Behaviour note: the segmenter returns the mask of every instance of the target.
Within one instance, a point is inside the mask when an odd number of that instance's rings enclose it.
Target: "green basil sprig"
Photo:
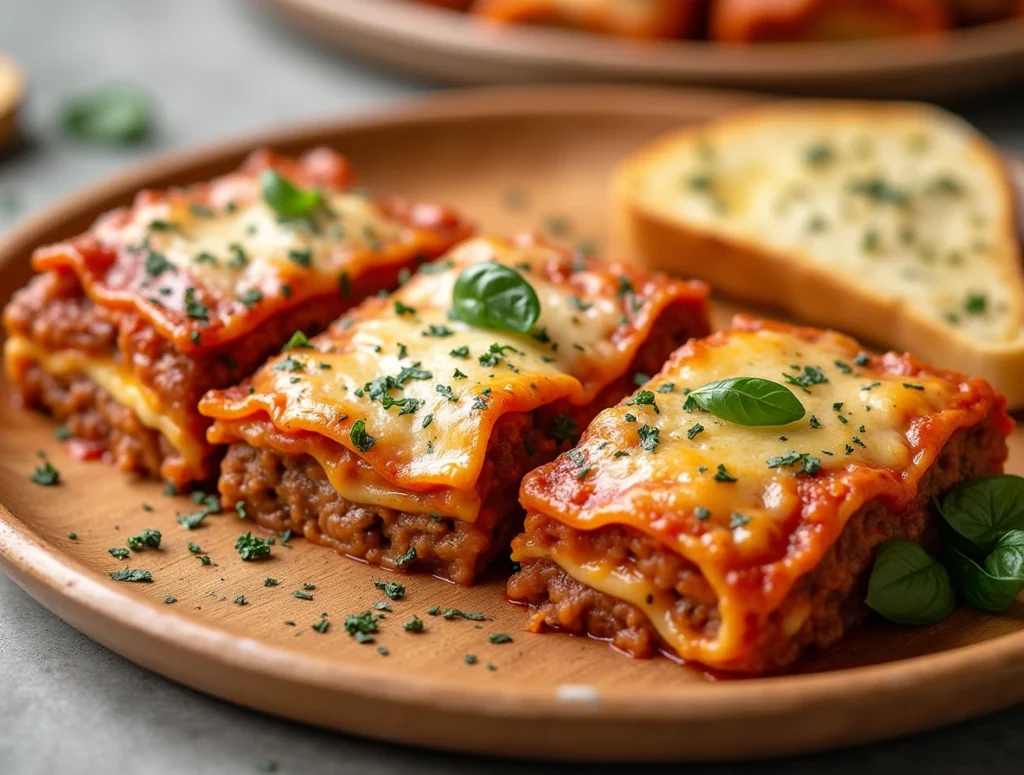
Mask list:
[[[311,215],[313,211],[322,204],[322,196],[316,189],[306,190],[300,189],[272,168],[265,168],[260,175],[260,180],[262,196],[265,202],[280,216],[287,218],[302,218]]]
[[[83,140],[114,145],[125,145],[142,140],[149,132],[151,108],[149,100],[140,90],[124,85],[110,85],[93,92],[72,98],[64,105],[62,118],[64,129],[70,134]]]
[[[983,568],[974,560],[961,552],[953,544],[947,545],[946,552],[950,569],[957,587],[967,602],[976,608],[997,613],[1003,612],[1012,605],[1018,595],[1024,588],[1024,531],[1014,530],[1003,536],[996,545],[994,551],[985,559]]]
[[[943,556],[955,589],[966,602],[976,608],[997,613],[1005,611],[1024,589],[1024,478],[1010,475],[998,475],[964,482],[947,493],[938,508],[943,519]],[[909,623],[907,614],[927,619],[933,612],[925,596],[908,593],[901,600],[898,586],[887,585],[882,557],[890,544],[910,542],[889,541],[879,552],[869,583],[868,605],[883,615],[895,621]],[[895,601],[888,601],[880,589],[890,587]],[[894,609],[900,618],[890,615]]]
[[[745,426],[781,426],[797,421],[804,416],[805,410],[797,397],[785,386],[769,380],[753,377],[737,377],[712,382],[689,392],[684,408],[689,412],[698,407],[726,421]]]
[[[870,577],[866,602],[869,607],[893,622],[910,625],[925,625],[937,623],[947,617],[954,610],[955,596],[949,573],[944,565],[933,557],[918,544],[904,539],[895,539],[887,542],[879,549]]]
[[[539,299],[534,289],[524,277],[513,268],[497,263],[485,262],[468,266],[460,274],[453,289],[453,308],[458,319],[475,326],[526,333],[532,330],[540,315],[541,308]]]
[[[953,539],[961,551],[978,560],[982,559],[991,552],[999,540],[1011,530],[1024,530],[1024,479],[1011,475],[998,475],[968,481],[952,489],[942,500],[940,511],[946,523],[956,535]]]

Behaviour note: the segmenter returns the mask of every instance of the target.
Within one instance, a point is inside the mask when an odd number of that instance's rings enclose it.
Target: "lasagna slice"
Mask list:
[[[517,492],[525,472],[554,458],[599,410],[611,405],[633,390],[636,372],[653,373],[682,341],[707,332],[706,287],[633,268],[576,257],[525,236],[512,241],[484,237],[463,243],[438,262],[425,266],[391,298],[370,299],[308,343],[300,339],[238,386],[206,395],[199,410],[214,421],[208,439],[229,446],[218,485],[224,502],[273,531],[290,530],[347,555],[396,570],[426,570],[466,585],[522,524]],[[453,290],[461,272],[485,262],[513,268],[533,287],[540,304],[540,317],[529,333],[471,326],[452,315]]]
[[[133,205],[102,215],[85,234],[35,251],[31,262],[39,274],[4,309],[6,374],[24,404],[46,410],[64,424],[72,454],[114,459],[123,470],[156,474],[180,486],[215,474],[216,457],[204,437],[208,421],[197,412],[198,399],[210,389],[232,385],[251,372],[296,330],[318,331],[361,298],[397,286],[400,274],[442,253],[471,231],[455,215],[439,207],[392,198],[374,198],[354,188],[348,162],[331,150],[317,149],[296,160],[263,151],[252,154],[239,171],[200,185],[139,193]]]
[[[831,332],[740,318],[732,329],[682,347],[659,374],[630,399],[597,415],[576,447],[526,477],[520,496],[527,513],[524,533],[513,540],[513,559],[522,565],[508,583],[508,598],[535,606],[530,629],[552,627],[596,636],[637,657],[663,652],[725,671],[762,674],[791,664],[806,646],[828,646],[863,614],[867,576],[879,545],[895,537],[930,543],[938,529],[930,513],[932,500],[963,480],[1001,472],[1007,454],[1006,437],[1012,428],[1003,397],[984,381],[928,368],[908,355],[867,356],[853,339]],[[713,382],[749,376],[782,384],[801,402],[804,416],[782,426],[746,426],[705,411],[687,394]]]

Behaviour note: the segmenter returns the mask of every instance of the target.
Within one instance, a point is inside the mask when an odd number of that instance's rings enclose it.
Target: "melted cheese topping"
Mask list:
[[[717,596],[721,625],[717,632],[684,631],[672,615],[675,596],[659,594],[635,568],[600,557],[575,555],[571,548],[520,539],[514,546],[513,559],[545,557],[556,562],[578,581],[642,608],[665,640],[683,657],[721,666],[742,658],[768,615],[779,607],[798,577],[814,568],[852,514],[873,498],[884,497],[894,512],[916,496],[918,480],[955,429],[978,423],[999,401],[983,381],[961,382],[922,370],[899,356],[869,359],[845,336],[766,327],[731,332],[685,346],[656,378],[644,386],[657,406],[633,399],[604,411],[593,421],[576,449],[534,472],[524,481],[522,501],[529,511],[543,513],[582,531],[620,523],[644,532],[696,565]],[[740,376],[759,377],[788,385],[806,409],[802,420],[780,427],[750,427],[728,422],[701,410],[687,411],[685,391],[721,379]],[[797,631],[809,611],[792,611],[783,627]]]
[[[417,275],[390,299],[368,301],[350,318],[313,340],[313,349],[295,349],[268,362],[252,379],[250,388],[211,394],[201,402],[200,412],[218,420],[210,439],[224,440],[227,425],[265,414],[280,431],[322,435],[364,461],[378,479],[370,482],[367,470],[325,465],[334,487],[347,499],[362,503],[393,503],[397,488],[415,494],[447,491],[443,513],[471,522],[481,503],[475,489],[495,422],[506,413],[531,411],[562,399],[577,406],[591,402],[603,388],[623,374],[663,308],[683,298],[702,299],[702,289],[666,280],[649,282],[625,268],[573,270],[570,258],[545,245],[480,238],[457,247],[431,272]],[[474,327],[449,317],[454,283],[466,265],[493,260],[517,268],[536,290],[543,310],[533,335]],[[435,513],[437,504],[412,497],[402,501],[403,510]],[[352,429],[363,422],[366,436]]]
[[[25,338],[16,336],[8,339],[4,346],[5,367],[13,382],[19,382],[14,376],[28,364],[37,364],[46,372],[55,376],[85,375],[109,394],[115,401],[131,410],[145,427],[161,432],[181,455],[188,465],[193,465],[198,470],[206,451],[205,439],[201,435],[196,437],[166,412],[157,395],[130,372],[110,360],[69,350],[50,352]]]
[[[793,259],[818,264],[871,292],[902,303],[979,341],[1004,342],[1018,338],[1024,318],[1020,303],[1019,256],[1009,184],[994,186],[993,177],[1006,179],[1005,170],[993,169],[992,150],[966,123],[930,115],[899,120],[882,113],[875,117],[877,129],[842,112],[829,113],[812,106],[813,117],[791,109],[785,114],[716,129],[714,143],[697,141],[687,153],[667,151],[653,156],[637,186],[637,197],[651,210],[751,244],[765,246]]]
[[[236,340],[272,315],[318,297],[332,296],[353,301],[394,283],[399,269],[439,254],[470,232],[468,227],[444,209],[373,198],[350,188],[346,162],[334,153],[321,149],[297,161],[260,153],[240,171],[208,183],[164,192],[142,192],[132,208],[118,210],[101,217],[88,233],[70,242],[40,249],[33,258],[37,270],[71,265],[79,274],[88,295],[100,304],[137,309],[183,353]],[[299,187],[319,190],[322,204],[307,217],[286,218],[279,215],[263,200],[259,172],[272,166]]]

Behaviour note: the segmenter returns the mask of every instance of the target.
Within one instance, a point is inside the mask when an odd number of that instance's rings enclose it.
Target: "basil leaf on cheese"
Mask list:
[[[265,202],[280,216],[287,218],[300,218],[308,216],[322,203],[321,194],[315,190],[307,190],[299,189],[286,178],[273,169],[267,168],[260,173],[260,181],[262,196]]]
[[[714,381],[692,391],[688,394],[684,408],[691,412],[695,406],[729,422],[746,426],[777,426],[786,425],[802,418],[806,412],[799,400],[787,387],[772,381],[754,377],[740,377]]]
[[[463,270],[456,281],[453,292],[453,306],[457,318],[474,326],[525,333],[531,332],[540,315],[540,301],[534,289],[524,277],[514,269],[498,263],[486,262],[470,266]]]

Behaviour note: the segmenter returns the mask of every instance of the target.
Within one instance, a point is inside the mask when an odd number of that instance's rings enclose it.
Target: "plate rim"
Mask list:
[[[939,684],[959,698],[955,708],[936,710],[937,719],[870,731],[858,739],[867,741],[952,722],[1004,707],[1024,699],[1024,630],[973,644],[913,658],[834,671],[692,685],[676,695],[652,698],[616,693],[602,694],[599,703],[555,698],[549,693],[445,686],[443,680],[390,673],[384,666],[367,669],[307,654],[297,671],[293,651],[241,637],[125,591],[75,560],[17,516],[0,500],[0,566],[37,601],[105,646],[125,654],[115,635],[121,627],[143,637],[149,648],[127,658],[191,687],[240,703],[325,726],[325,721],[239,693],[212,691],[160,662],[159,649],[172,646],[202,660],[229,663],[232,669],[301,683],[309,690],[385,702],[411,710],[534,723],[547,719],[568,720],[619,733],[642,729],[644,725],[717,724],[827,710],[839,693],[845,704],[875,707],[922,694]],[[148,179],[187,177],[190,170],[216,162],[227,169],[252,148],[264,144],[283,146],[331,141],[350,132],[424,122],[480,119],[514,109],[516,114],[607,114],[627,108],[683,118],[696,94],[724,107],[749,104],[749,95],[660,88],[576,86],[472,89],[424,97],[364,115],[283,127],[162,154],[63,198],[24,221],[0,240],[0,268],[20,259],[41,233],[127,198]],[[350,722],[340,727],[370,736],[437,747],[495,753],[495,747],[482,748],[473,740],[443,742],[379,728],[354,729]],[[736,757],[810,750],[830,745],[819,741],[788,744],[776,751],[769,744]],[[538,754],[508,747],[500,753],[531,757]],[[99,624],[78,626],[86,613],[94,615]],[[651,758],[642,752],[628,751],[630,758]],[[566,757],[556,749],[547,755]],[[169,616],[176,627],[164,626]]]
[[[1024,59],[1024,19],[1013,18],[954,30],[939,36],[908,36],[857,41],[790,43],[766,43],[749,46],[682,40],[637,41],[574,31],[523,25],[499,25],[440,8],[415,4],[404,0],[254,0],[257,4],[273,7],[290,16],[315,16],[350,28],[353,39],[367,34],[459,56],[482,57],[507,64],[522,65],[541,63],[561,68],[564,74],[586,69],[606,74],[619,71],[627,75],[647,78],[692,76],[710,83],[724,84],[752,76],[763,82],[794,78],[806,83],[820,83],[837,78],[865,78],[884,74],[904,76],[926,72],[938,67],[950,68],[985,62]]]

